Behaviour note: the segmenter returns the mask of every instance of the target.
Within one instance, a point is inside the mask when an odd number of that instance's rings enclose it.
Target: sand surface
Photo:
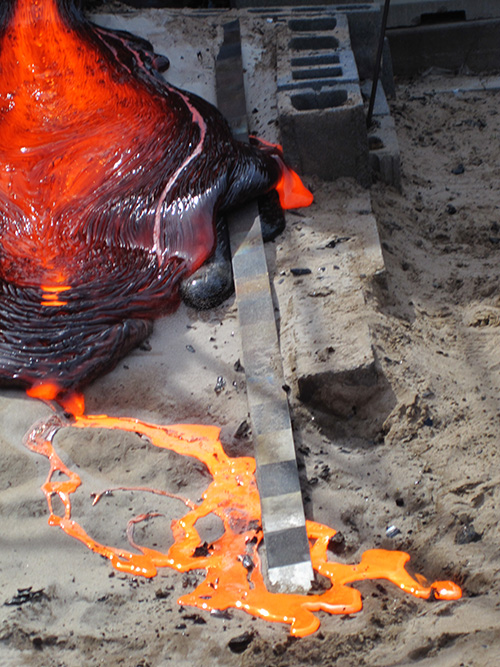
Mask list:
[[[10,666],[161,665],[308,665],[369,666],[412,665],[450,667],[499,664],[500,656],[500,605],[497,464],[500,371],[500,291],[497,266],[500,241],[498,144],[500,136],[499,92],[457,92],[464,78],[432,74],[416,81],[400,83],[392,107],[400,143],[403,173],[402,193],[377,183],[370,191],[384,250],[387,279],[368,285],[365,295],[374,345],[385,388],[359,413],[346,420],[311,409],[290,397],[308,516],[340,530],[332,558],[355,563],[366,549],[379,547],[409,551],[413,568],[430,579],[452,579],[465,588],[460,602],[415,600],[384,581],[359,584],[364,600],[364,611],[352,616],[321,616],[321,630],[305,639],[290,639],[287,625],[268,624],[233,609],[220,617],[177,606],[176,600],[202,579],[202,573],[179,574],[165,568],[153,580],[125,575],[48,523],[46,503],[40,488],[48,472],[47,460],[26,450],[22,437],[37,419],[50,415],[49,408],[16,392],[2,391],[0,398],[0,520],[0,664]],[[158,423],[196,422],[221,426],[223,446],[233,455],[251,454],[251,440],[235,435],[247,416],[244,375],[237,368],[240,355],[235,303],[231,299],[216,311],[200,314],[181,306],[177,314],[158,322],[147,347],[138,350],[86,391],[87,412],[142,418]],[[153,510],[162,514],[139,533],[142,542],[168,549],[170,519],[184,512],[179,502],[140,493],[118,492],[93,507],[91,494],[113,486],[147,484],[197,499],[210,480],[202,464],[154,448],[134,434],[64,429],[54,440],[61,459],[80,474],[83,484],[74,501],[75,517],[99,540],[126,548],[125,523],[136,514]],[[365,194],[352,182],[323,183],[309,180],[318,200],[300,220],[313,226],[316,205],[337,211]],[[291,266],[282,266],[272,247],[273,279],[281,280]],[[20,605],[6,604],[27,588],[41,592]],[[220,525],[207,521],[203,528],[207,541],[216,539]],[[230,641],[245,634],[244,651],[235,654]],[[289,228],[277,242],[284,245],[296,219],[289,215]],[[392,525],[400,532],[390,539],[385,530]],[[224,377],[225,389],[215,392],[218,377]],[[293,279],[284,282],[292,293]]]

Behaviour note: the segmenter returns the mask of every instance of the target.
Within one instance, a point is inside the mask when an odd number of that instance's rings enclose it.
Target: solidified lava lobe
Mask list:
[[[87,21],[73,0],[4,0],[0,7],[0,382],[28,387],[53,381],[63,390],[81,386],[112,367],[118,359],[150,333],[152,319],[177,307],[179,283],[197,269],[214,251],[214,218],[226,209],[276,187],[285,207],[309,204],[312,197],[285,166],[279,149],[259,141],[250,146],[234,141],[226,122],[214,107],[198,97],[166,84],[159,71],[164,63],[143,39],[99,28]]]

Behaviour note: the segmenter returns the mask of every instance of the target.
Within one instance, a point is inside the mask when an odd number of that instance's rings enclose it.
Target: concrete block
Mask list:
[[[278,89],[284,90],[288,89],[306,87],[318,90],[326,86],[339,83],[359,83],[358,73],[353,53],[350,47],[348,23],[345,15],[330,15],[323,17],[312,16],[298,19],[290,19],[287,24],[288,28],[278,41],[277,76]],[[311,34],[317,27],[318,31]]]
[[[325,180],[332,180],[344,176],[355,177],[365,188],[371,183],[368,165],[368,143],[364,108],[358,84],[328,86],[317,91],[311,88],[302,88],[291,91],[278,91],[278,108],[282,141],[286,157],[301,174],[315,174]]]
[[[368,162],[368,144],[364,110],[356,67],[350,46],[348,26],[346,16],[330,14],[289,19],[279,30],[277,55],[278,69],[278,107],[282,140],[286,157],[301,174],[316,174],[325,180],[332,180],[344,176],[354,177],[366,187],[371,183]],[[314,30],[323,26],[322,33]]]
[[[360,77],[364,79],[373,75],[374,66],[381,24],[381,13],[379,3],[372,0],[363,2],[348,1],[336,4],[322,4],[315,2],[284,0],[283,4],[275,0],[236,0],[236,7],[247,7],[249,12],[257,13],[271,20],[278,21],[282,20],[288,16],[312,16],[325,17],[329,15],[344,14],[347,18],[350,35],[351,46],[354,54]]]
[[[498,71],[500,60],[500,19],[494,18],[486,20],[463,21],[456,23],[444,23],[391,29],[387,32],[393,59],[394,73],[400,76],[412,76],[433,67],[458,71],[466,69],[471,72]]]
[[[339,15],[345,15],[348,23],[350,44],[355,58],[360,78],[362,79],[372,76],[375,62],[381,25],[381,14],[379,2],[347,2],[335,4],[317,4],[309,5],[303,1],[300,6],[289,6],[289,12],[291,16],[297,15],[314,14],[325,17],[330,14]],[[286,3],[292,5],[296,3]]]
[[[368,322],[369,307],[364,300],[363,284],[384,272],[384,267],[375,219],[372,213],[368,193],[352,193],[352,187],[335,191],[333,184],[324,199],[318,197],[310,221],[306,218],[289,226],[282,244],[277,249],[277,266],[279,278],[274,285],[279,302],[281,325],[280,332],[286,379],[301,400],[325,411],[343,417],[350,417],[378,393],[380,387]],[[310,274],[293,277],[290,270],[297,256],[301,258],[300,267],[310,269]],[[293,290],[288,282],[293,280]]]

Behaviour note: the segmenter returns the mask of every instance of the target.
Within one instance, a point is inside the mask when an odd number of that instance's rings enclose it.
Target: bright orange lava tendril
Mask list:
[[[276,187],[279,196],[281,207],[286,210],[305,207],[309,206],[313,201],[313,195],[303,184],[297,173],[291,169],[287,168],[283,172],[282,176]]]
[[[279,197],[281,207],[285,210],[307,207],[311,205],[314,200],[312,192],[307,189],[303,183],[300,177],[293,169],[282,163],[282,175],[279,181],[275,187]],[[283,147],[279,144],[274,144],[256,136],[250,137],[255,143],[272,148],[276,148],[283,154]]]
[[[178,603],[208,610],[240,609],[265,620],[290,624],[292,635],[300,637],[313,633],[321,622],[312,612],[323,611],[333,614],[346,614],[359,611],[362,607],[361,593],[348,584],[367,579],[388,579],[403,591],[417,597],[427,599],[433,594],[436,599],[453,600],[461,598],[461,589],[451,581],[428,582],[421,576],[411,577],[404,567],[411,557],[405,552],[376,549],[366,551],[358,564],[353,565],[330,562],[327,554],[328,544],[337,531],[319,523],[307,521],[307,529],[311,546],[311,559],[315,571],[331,580],[331,587],[323,593],[309,595],[272,593],[266,588],[261,571],[258,547],[262,537],[260,503],[255,477],[255,460],[249,457],[231,458],[226,455],[219,440],[219,428],[212,426],[188,425],[159,426],[128,418],[113,418],[103,415],[89,416],[79,413],[71,422],[56,415],[36,425],[26,437],[25,444],[33,451],[48,458],[51,470],[42,489],[46,497],[50,513],[49,524],[60,528],[95,552],[107,558],[117,570],[137,576],[155,577],[158,568],[169,567],[181,572],[206,569],[206,578],[194,591],[179,598]],[[69,426],[80,428],[104,428],[133,432],[147,437],[154,446],[170,450],[182,455],[194,457],[206,465],[213,479],[203,495],[199,505],[184,499],[189,511],[182,518],[173,520],[171,526],[175,541],[167,553],[136,544],[133,537],[134,525],[157,514],[143,514],[130,520],[127,529],[130,544],[138,553],[97,543],[71,516],[71,496],[81,484],[80,477],[63,463],[53,447],[52,440],[59,428]],[[195,525],[197,520],[211,513],[219,517],[224,525],[224,534],[207,548],[203,547]],[[64,517],[53,513],[52,498],[58,495],[64,506]],[[142,489],[173,497],[178,497],[165,491]],[[70,401],[83,410],[83,399],[76,400]],[[61,473],[67,478],[54,480],[55,473]]]

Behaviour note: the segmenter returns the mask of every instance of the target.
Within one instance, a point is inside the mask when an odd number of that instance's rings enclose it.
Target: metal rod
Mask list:
[[[389,9],[390,4],[390,0],[385,0],[381,28],[380,36],[374,69],[372,87],[367,117],[367,126],[370,127],[371,123],[375,101],[378,82],[379,78],[381,61],[386,28]]]
[[[279,592],[294,593],[309,592],[314,575],[311,560],[293,436],[288,404],[284,386],[283,370],[266,259],[262,237],[260,219],[256,202],[250,202],[228,215],[237,306],[242,349],[242,358],[246,376],[248,404],[255,448],[257,483],[260,495],[268,580]],[[216,79],[218,106],[228,120],[235,136],[241,141],[248,140],[248,131],[241,51],[239,21],[224,24],[224,40],[216,64]]]

